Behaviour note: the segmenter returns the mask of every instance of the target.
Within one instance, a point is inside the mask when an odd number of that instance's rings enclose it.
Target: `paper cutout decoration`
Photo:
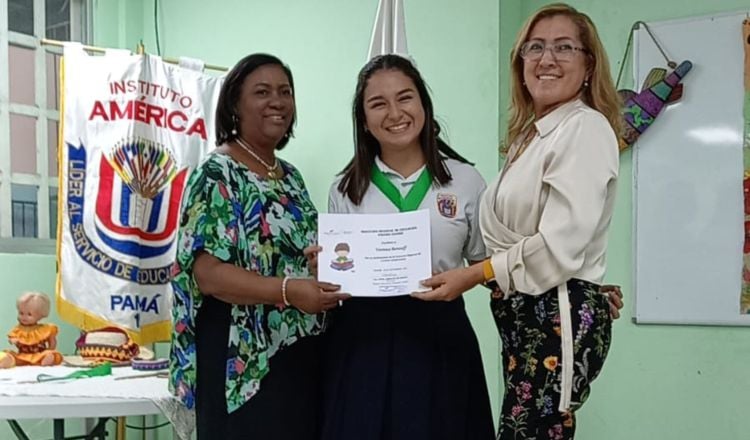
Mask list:
[[[683,92],[683,87],[680,83],[691,69],[693,64],[689,61],[684,61],[667,76],[665,68],[655,68],[650,71],[639,93],[629,90],[622,90],[618,91],[624,103],[622,111],[623,129],[619,139],[620,152],[633,145],[638,140],[639,136],[651,126],[664,107],[680,99]]]

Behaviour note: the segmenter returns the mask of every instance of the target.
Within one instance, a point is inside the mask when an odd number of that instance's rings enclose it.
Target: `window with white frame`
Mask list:
[[[54,250],[54,243],[57,233],[58,149],[59,110],[59,63],[62,49],[40,43],[43,38],[64,41],[79,41],[85,44],[91,27],[86,0],[3,0],[6,6],[0,5],[0,63],[7,70],[0,75],[0,251]]]

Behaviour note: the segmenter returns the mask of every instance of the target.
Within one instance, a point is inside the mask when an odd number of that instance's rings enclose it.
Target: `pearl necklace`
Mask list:
[[[278,160],[274,157],[274,164],[275,165],[271,166],[262,159],[257,153],[253,151],[252,147],[248,144],[239,136],[237,136],[236,141],[238,145],[242,148],[254,158],[267,169],[267,174],[270,179],[278,179],[277,172],[279,168],[279,164]]]

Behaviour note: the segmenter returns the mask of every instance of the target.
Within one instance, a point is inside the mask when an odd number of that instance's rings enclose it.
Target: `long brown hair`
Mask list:
[[[608,58],[595,26],[589,16],[564,3],[555,3],[543,7],[528,19],[518,34],[511,56],[511,95],[510,114],[505,144],[506,148],[533,123],[535,116],[532,98],[523,83],[523,60],[520,55],[521,46],[527,41],[529,33],[540,20],[561,15],[570,18],[578,29],[579,37],[588,57],[589,85],[582,90],[581,98],[587,105],[603,114],[616,133],[620,134],[620,100],[611,76]]]
[[[388,54],[375,57],[364,66],[359,73],[352,109],[355,152],[353,158],[342,171],[343,177],[338,186],[338,190],[347,196],[355,205],[359,205],[370,184],[371,175],[376,156],[380,155],[380,144],[374,136],[366,130],[366,121],[364,107],[364,92],[368,81],[373,74],[382,70],[394,70],[402,72],[413,81],[420,97],[425,115],[425,123],[419,137],[421,147],[424,153],[426,167],[432,176],[434,184],[443,185],[451,181],[451,175],[443,161],[447,157],[466,163],[470,163],[455,151],[439,137],[441,126],[434,120],[433,105],[427,87],[419,72],[409,60],[398,55]]]

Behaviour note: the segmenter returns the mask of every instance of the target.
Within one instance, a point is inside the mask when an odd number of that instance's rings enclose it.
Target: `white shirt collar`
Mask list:
[[[403,176],[398,172],[389,167],[386,163],[381,160],[379,156],[375,156],[375,162],[376,166],[380,169],[381,172],[394,176],[403,181],[402,183],[412,183],[418,179],[422,171],[426,165],[424,165],[418,169],[411,175],[407,177]]]
[[[553,131],[566,117],[577,109],[587,105],[579,99],[575,99],[558,107],[534,123],[541,138],[545,137]]]

